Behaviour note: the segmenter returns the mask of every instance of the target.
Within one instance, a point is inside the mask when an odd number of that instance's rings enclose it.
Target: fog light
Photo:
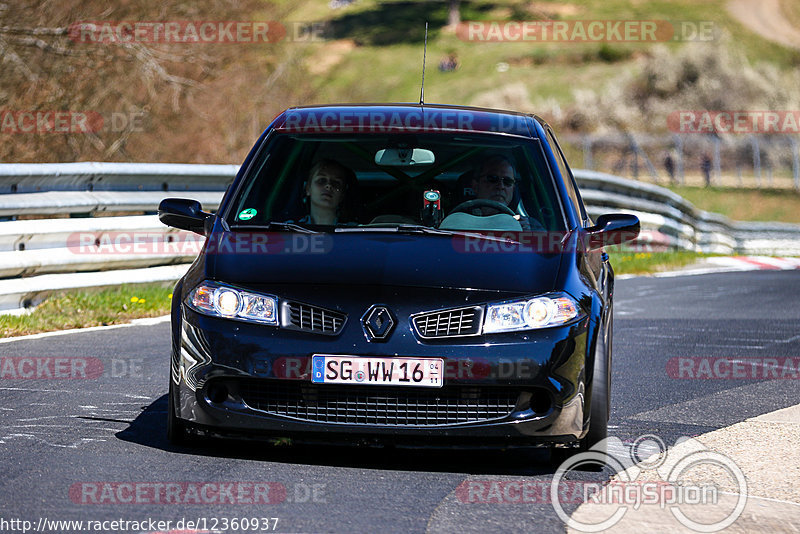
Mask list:
[[[531,398],[529,403],[531,408],[534,412],[538,414],[542,414],[548,412],[552,407],[552,401],[550,395],[543,391],[534,391]]]
[[[207,394],[207,398],[213,403],[219,404],[225,401],[228,397],[228,390],[226,386],[222,385],[213,384],[208,387]]]

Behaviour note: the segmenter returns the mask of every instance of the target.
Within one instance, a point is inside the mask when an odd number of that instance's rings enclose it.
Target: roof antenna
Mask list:
[[[424,83],[425,69],[426,55],[427,45],[428,27],[428,23],[426,20],[425,29],[424,49],[423,56],[422,81],[419,104],[424,106]]]

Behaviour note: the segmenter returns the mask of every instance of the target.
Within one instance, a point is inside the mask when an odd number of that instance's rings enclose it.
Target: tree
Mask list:
[[[286,106],[312,100],[312,89],[300,82],[308,77],[302,62],[302,47],[292,46],[285,38],[265,43],[172,42],[158,39],[112,39],[101,39],[91,28],[122,28],[123,24],[152,21],[223,21],[284,20],[286,8],[253,0],[200,0],[189,4],[181,0],[142,0],[107,5],[99,2],[54,3],[49,0],[20,0],[7,4],[0,1],[0,60],[3,74],[0,78],[0,162],[59,162],[84,160],[218,163],[239,162],[268,121]]]
[[[449,0],[448,15],[448,26],[452,27],[456,27],[461,21],[460,16],[460,0]]]

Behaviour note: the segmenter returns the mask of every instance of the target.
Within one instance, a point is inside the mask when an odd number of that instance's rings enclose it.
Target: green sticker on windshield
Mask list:
[[[241,211],[238,216],[238,219],[244,221],[252,219],[257,214],[257,210],[252,208],[248,208]]]

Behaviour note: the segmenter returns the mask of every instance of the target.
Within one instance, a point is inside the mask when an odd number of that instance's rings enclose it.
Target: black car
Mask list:
[[[158,208],[163,223],[207,236],[203,251],[175,288],[173,297],[171,378],[169,384],[168,437],[176,444],[195,436],[290,438],[295,441],[436,446],[518,446],[587,447],[606,437],[609,408],[614,275],[602,246],[635,238],[640,228],[636,216],[604,215],[593,221],[587,216],[573,176],[550,127],[537,116],[462,107],[401,104],[304,107],[286,110],[270,124],[248,155],[215,214],[203,212],[196,200],[165,199]]]

